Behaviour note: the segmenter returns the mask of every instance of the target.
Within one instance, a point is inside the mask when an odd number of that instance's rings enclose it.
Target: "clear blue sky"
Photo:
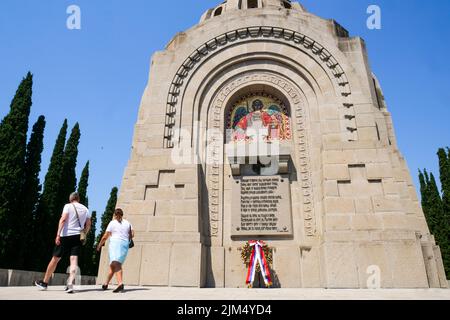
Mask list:
[[[68,118],[70,126],[80,121],[82,133],[78,166],[78,176],[86,161],[91,160],[91,174],[88,192],[91,209],[103,213],[111,187],[119,186],[130,152],[133,130],[141,97],[147,82],[150,57],[154,51],[163,49],[172,36],[196,24],[205,10],[218,4],[220,0],[163,0],[70,0],[1,0],[0,5],[0,118],[6,114],[18,84],[29,69],[34,75],[34,91],[30,128],[40,114],[46,115],[47,123],[41,177],[45,174],[56,137],[64,118]],[[367,43],[371,65],[382,85],[388,105],[393,117],[400,148],[407,161],[417,185],[416,169],[426,167],[437,173],[436,151],[440,147],[450,145],[450,65],[448,57],[450,50],[450,0],[436,0],[428,2],[416,0],[303,0],[302,4],[311,12],[325,18],[333,18],[349,30],[352,36],[362,36]],[[382,30],[372,31],[366,28],[366,10],[369,4],[378,4],[382,10]],[[79,5],[82,11],[82,31],[66,29],[66,8],[71,4]]]

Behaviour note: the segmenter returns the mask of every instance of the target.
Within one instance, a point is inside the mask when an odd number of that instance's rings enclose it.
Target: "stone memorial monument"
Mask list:
[[[135,248],[131,249],[125,268],[125,281],[129,284],[155,286],[206,287],[245,287],[246,268],[241,259],[241,248],[248,240],[264,240],[273,251],[272,276],[275,285],[284,288],[366,288],[373,282],[383,288],[438,288],[447,286],[440,251],[429,231],[406,163],[397,146],[392,121],[379,83],[371,70],[364,40],[354,37],[334,20],[326,20],[309,13],[299,3],[280,0],[228,0],[204,13],[198,25],[176,35],[163,51],[153,54],[148,85],[143,96],[133,140],[131,156],[123,177],[118,203],[136,229]],[[107,250],[103,250],[98,281],[103,280],[108,258]]]

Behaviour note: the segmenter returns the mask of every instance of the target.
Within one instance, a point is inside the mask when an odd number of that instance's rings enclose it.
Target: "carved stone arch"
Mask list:
[[[328,50],[315,40],[301,33],[292,30],[281,28],[265,26],[257,26],[255,27],[241,28],[221,35],[205,43],[194,51],[183,63],[176,73],[169,89],[167,101],[164,140],[164,148],[171,148],[175,145],[172,139],[174,134],[175,118],[185,84],[191,76],[212,53],[222,50],[231,45],[235,45],[239,43],[244,43],[250,39],[258,39],[276,41],[283,43],[289,43],[295,46],[300,50],[306,52],[318,62],[335,82],[337,87],[345,101],[343,103],[348,106],[352,105],[348,98],[351,94],[351,89],[349,80],[344,69],[333,55]]]
[[[268,72],[249,72],[233,78],[223,85],[213,98],[209,112],[207,128],[213,129],[218,133],[223,132],[224,128],[225,114],[226,109],[234,97],[247,87],[258,85],[270,87],[280,93],[289,101],[293,125],[294,142],[298,147],[298,152],[295,154],[299,181],[301,189],[303,207],[301,211],[304,237],[313,237],[317,235],[317,221],[314,206],[313,192],[312,187],[310,157],[308,151],[308,135],[306,131],[306,125],[305,102],[303,96],[293,83],[279,75]],[[205,178],[208,197],[208,207],[209,225],[207,229],[211,232],[206,236],[210,236],[212,245],[222,245],[222,235],[225,229],[223,215],[224,210],[223,195],[223,169],[224,155],[223,136],[210,136],[209,145],[209,153],[212,158],[210,164],[206,166]]]
[[[315,114],[319,114],[318,107],[324,100],[323,92],[321,92],[323,83],[316,83],[315,79],[323,77],[323,73],[308,73],[299,65],[297,65],[290,60],[283,60],[283,57],[274,57],[269,53],[265,54],[256,54],[249,57],[234,57],[216,69],[207,70],[195,76],[194,84],[189,87],[183,102],[183,119],[180,119],[183,124],[183,128],[192,127],[194,121],[207,118],[208,114],[206,108],[210,106],[209,99],[212,92],[218,90],[218,84],[222,83],[231,77],[241,72],[248,71],[269,71],[275,74],[284,75],[291,83],[295,83],[300,91],[302,91],[311,106],[314,106],[314,110]],[[339,102],[332,97],[333,102],[339,109]],[[327,90],[333,90],[330,84]],[[316,132],[317,136],[321,136],[321,132]],[[214,65],[211,60],[209,64]],[[345,122],[342,120],[342,127]],[[321,120],[316,117],[316,121]],[[342,133],[346,130],[342,128]],[[320,71],[322,69],[316,68]]]
[[[288,78],[291,82],[296,83],[298,87],[303,87],[299,90],[308,90],[311,94],[309,95],[310,99],[320,99],[321,95],[319,92],[321,88],[318,83],[314,83],[314,76],[307,77],[305,70],[301,69],[299,65],[290,64],[290,61],[285,60],[281,57],[274,57],[270,53],[260,54],[258,53],[251,56],[235,57],[226,62],[222,67],[207,74],[202,80],[201,84],[191,91],[189,95],[195,97],[196,101],[191,104],[194,106],[193,113],[200,119],[207,115],[203,110],[195,109],[196,106],[200,106],[203,109],[210,104],[204,102],[208,100],[205,95],[210,93],[210,89],[216,87],[216,83],[220,80],[232,78],[236,75],[245,71],[250,71],[254,72],[258,71],[263,72],[267,71],[287,77],[286,71],[296,75],[295,81],[292,77]],[[190,106],[191,102],[186,103]]]

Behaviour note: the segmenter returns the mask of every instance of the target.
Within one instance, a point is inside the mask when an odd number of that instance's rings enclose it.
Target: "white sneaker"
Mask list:
[[[68,285],[65,290],[66,293],[74,293],[73,286],[74,285]]]

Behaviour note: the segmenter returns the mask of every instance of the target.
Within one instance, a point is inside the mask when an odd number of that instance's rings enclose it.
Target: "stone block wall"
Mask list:
[[[295,133],[291,185],[291,199],[294,229],[293,236],[288,239],[267,239],[274,248],[274,271],[282,287],[366,288],[374,266],[380,270],[381,288],[409,288],[446,287],[441,255],[427,226],[406,162],[398,151],[391,117],[387,110],[380,86],[371,70],[364,41],[356,36],[351,38],[343,31],[336,33],[336,22],[315,17],[295,2],[292,10],[270,6],[248,10],[236,9],[238,1],[228,1],[221,16],[211,17],[211,9],[204,15],[200,24],[175,36],[163,51],[154,54],[148,85],[143,96],[134,135],[131,156],[123,177],[118,203],[136,229],[136,247],[132,249],[124,267],[126,283],[139,285],[198,287],[245,287],[245,271],[239,250],[245,239],[232,239],[229,232],[233,199],[229,192],[231,172],[228,164],[180,164],[173,160],[174,144],[181,142],[196,150],[211,142],[205,136],[206,129],[224,129],[224,114],[232,94],[251,88],[270,91],[291,103],[292,129]],[[98,282],[103,282],[108,263],[107,246],[102,253]],[[212,151],[214,160],[223,157],[223,145]],[[177,129],[185,130],[186,136],[177,134]]]

